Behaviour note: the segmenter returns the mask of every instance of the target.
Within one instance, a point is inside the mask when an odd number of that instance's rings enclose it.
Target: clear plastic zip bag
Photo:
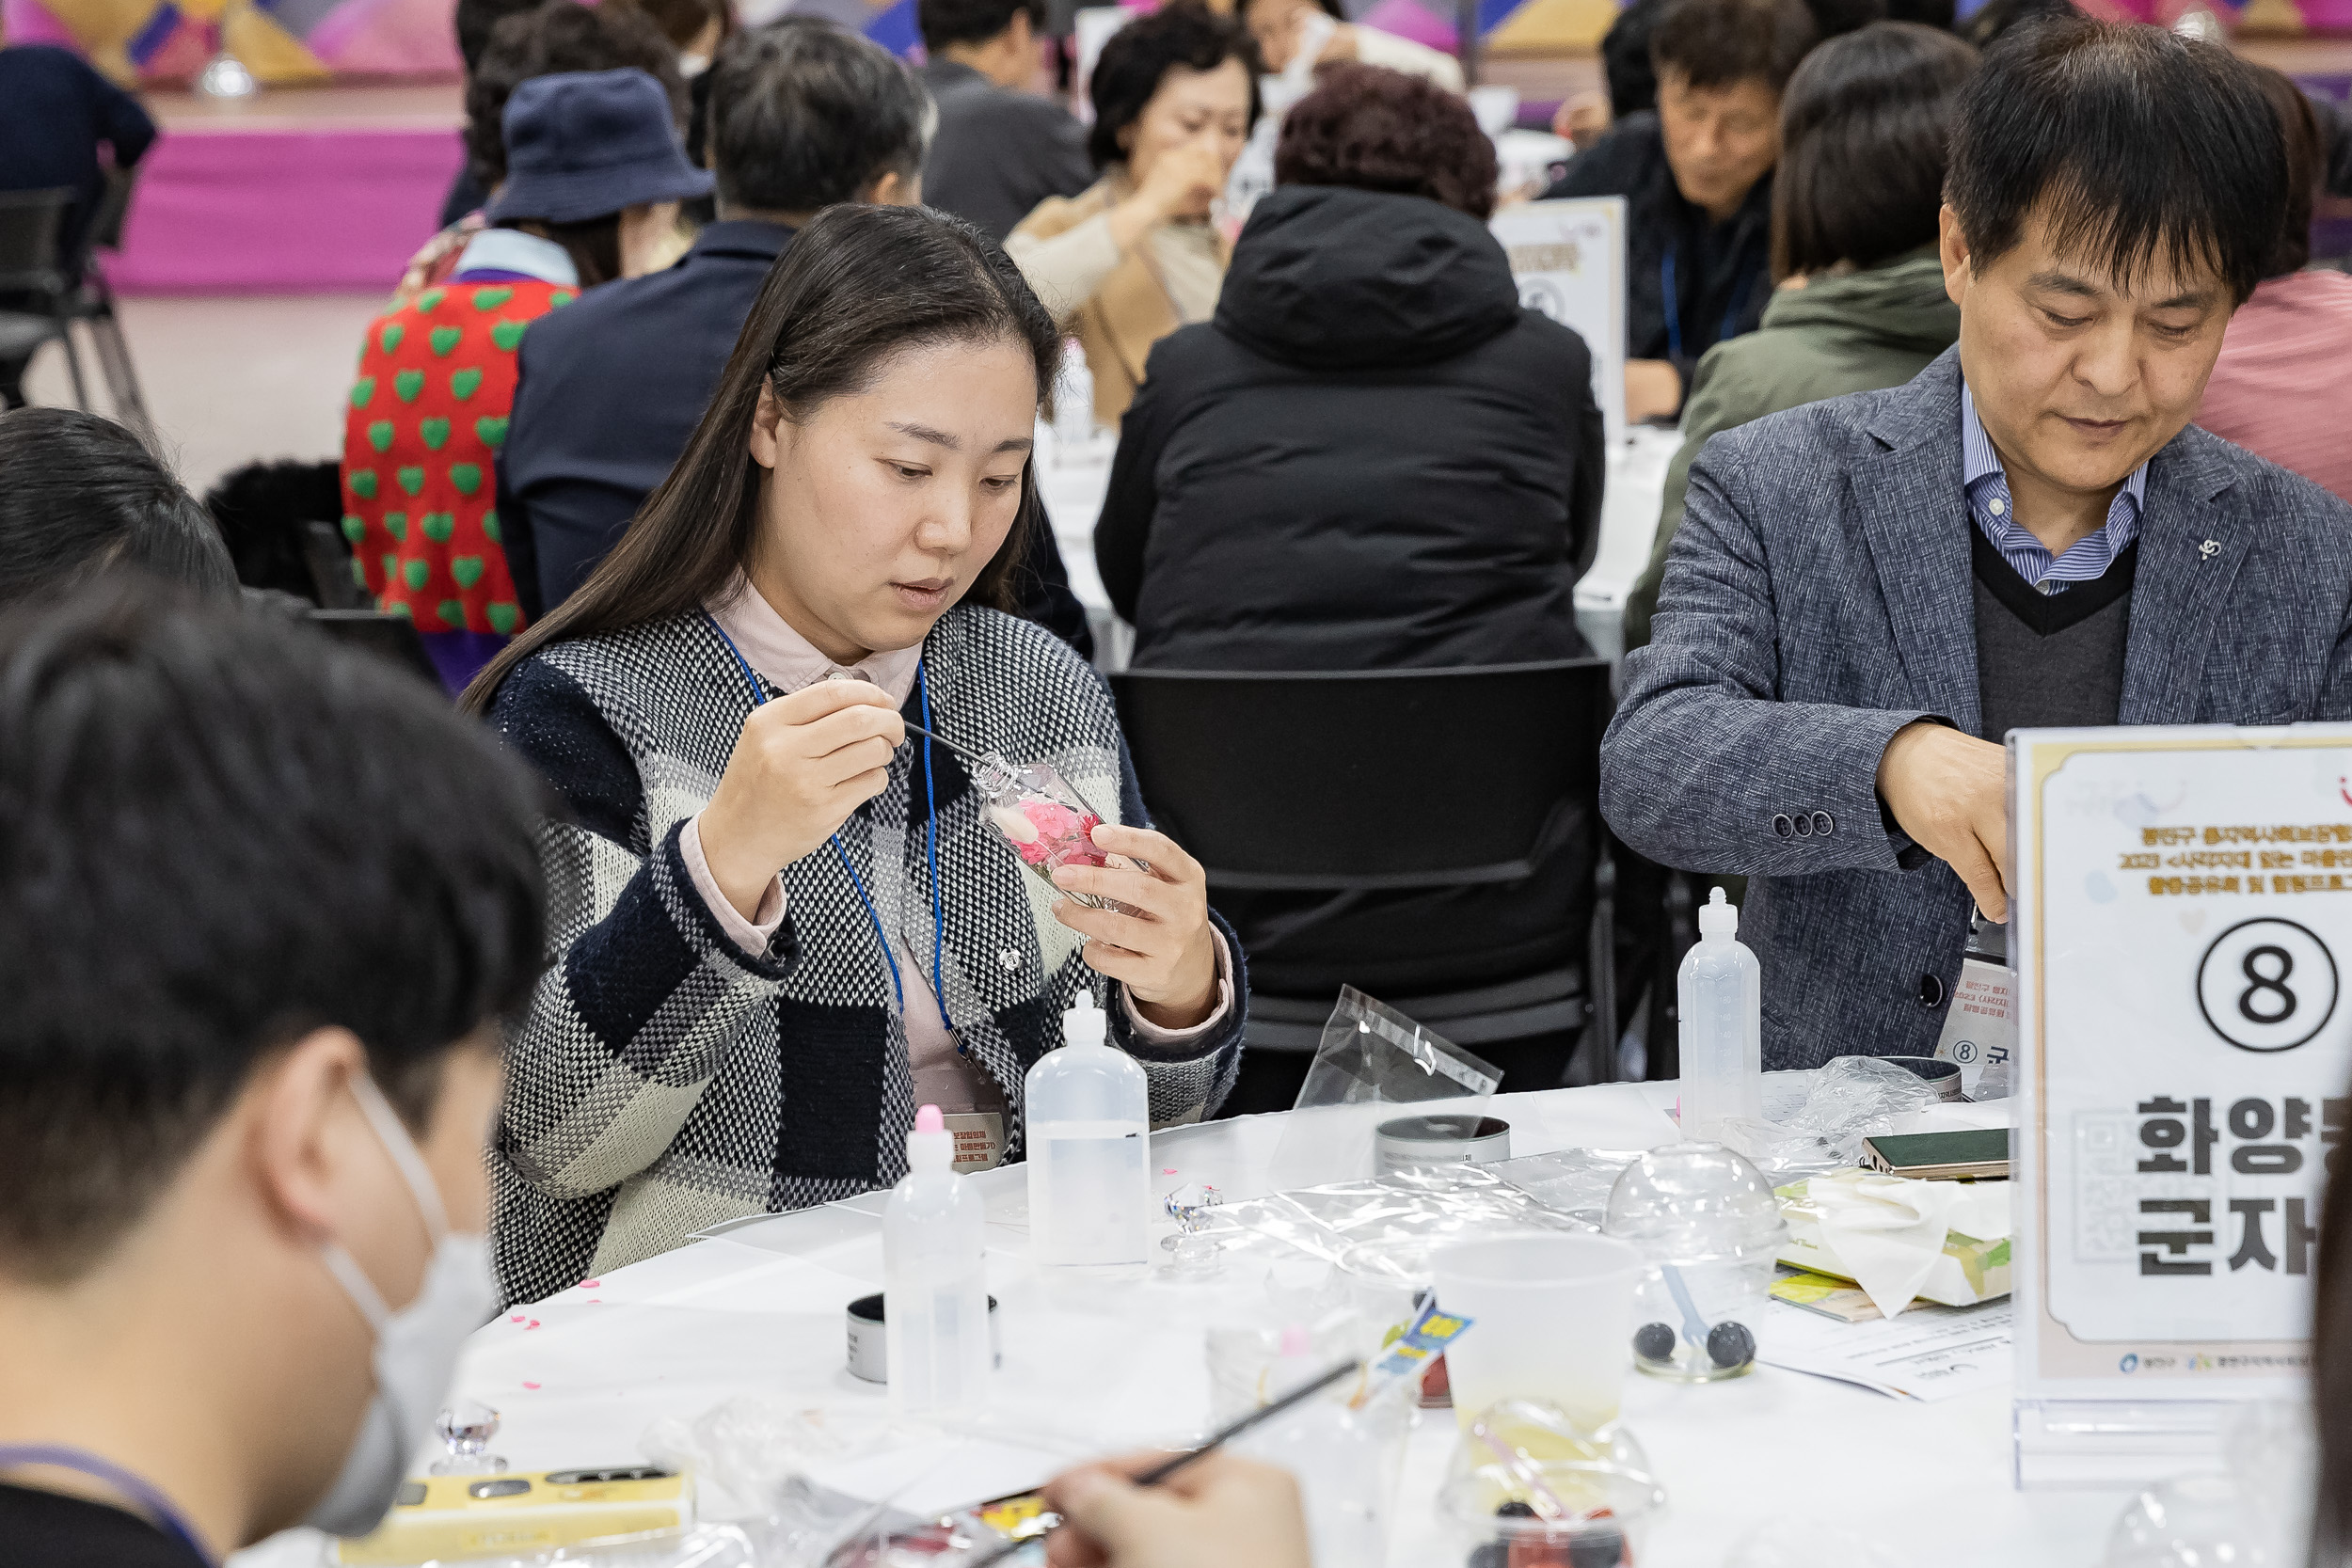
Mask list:
[[[1374,1176],[1377,1170],[1373,1143],[1379,1124],[1400,1108],[1444,1101],[1443,1110],[1480,1117],[1502,1081],[1500,1069],[1351,986],[1343,988],[1324,1032],[1270,1168],[1277,1188],[1300,1187]]]

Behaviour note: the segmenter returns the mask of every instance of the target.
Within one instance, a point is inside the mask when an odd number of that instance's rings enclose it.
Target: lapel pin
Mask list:
[[[2199,553],[2201,559],[2209,560],[2219,552],[2221,546],[2219,541],[2208,538],[2199,546]]]

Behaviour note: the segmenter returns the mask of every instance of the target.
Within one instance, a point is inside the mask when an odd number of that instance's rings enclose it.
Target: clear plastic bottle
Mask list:
[[[952,1170],[953,1140],[936,1105],[924,1105],[908,1138],[910,1174],[891,1192],[883,1215],[885,1338],[889,1393],[894,1406],[910,1412],[975,1404],[982,1398],[992,1364],[985,1271],[984,1203],[979,1191]]]
[[[1142,1264],[1147,1261],[1152,1205],[1147,1074],[1136,1062],[1107,1043],[1107,1019],[1083,990],[1064,1016],[1064,1045],[1042,1057],[1026,1074],[1025,1088],[1029,1216],[1034,1259],[1041,1266]]]
[[[1094,380],[1079,340],[1073,337],[1066,340],[1054,391],[1054,431],[1057,448],[1076,453],[1092,444],[1095,434]]]
[[[1761,1117],[1760,977],[1756,955],[1736,940],[1739,912],[1717,886],[1697,914],[1701,939],[1684,957],[1678,974],[1681,1136],[1687,1141],[1720,1141],[1725,1117]]]

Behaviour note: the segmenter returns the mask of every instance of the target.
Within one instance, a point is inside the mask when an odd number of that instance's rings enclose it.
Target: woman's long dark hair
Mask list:
[[[764,284],[714,394],[681,459],[642,507],[618,544],[570,597],[508,645],[468,688],[463,705],[479,714],[515,666],[548,643],[606,634],[687,612],[715,595],[749,560],[758,524],[758,473],[747,445],[762,386],[771,390],[788,420],[804,420],[823,401],[864,388],[886,357],[914,346],[1011,339],[1033,356],[1041,402],[1058,364],[1062,341],[1052,319],[1002,249],[967,223],[929,210],[845,204],[827,209],[800,231]],[[1020,508],[1004,542],[964,597],[1000,610],[1012,607],[1010,580],[1032,530],[1044,526],[1032,473],[1025,467]]]

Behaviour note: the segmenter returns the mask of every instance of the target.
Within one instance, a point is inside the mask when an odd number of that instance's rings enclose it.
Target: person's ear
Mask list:
[[[762,381],[747,443],[749,454],[759,467],[773,471],[782,458],[784,412],[771,386]]]
[[[865,204],[885,206],[915,206],[921,204],[921,183],[919,172],[911,173],[890,170],[877,177],[859,199]]]
[[[1947,203],[1939,211],[1939,249],[1947,296],[1957,305],[1964,306],[1964,298],[1973,277],[1971,256],[1965,236],[1954,209]]]
[[[311,1031],[257,1070],[245,1094],[249,1165],[265,1202],[278,1219],[305,1242],[315,1243],[337,1234],[347,1149],[342,1128],[347,1117],[358,1115],[349,1091],[353,1078],[367,1072],[364,1047],[348,1029],[329,1027]]]

